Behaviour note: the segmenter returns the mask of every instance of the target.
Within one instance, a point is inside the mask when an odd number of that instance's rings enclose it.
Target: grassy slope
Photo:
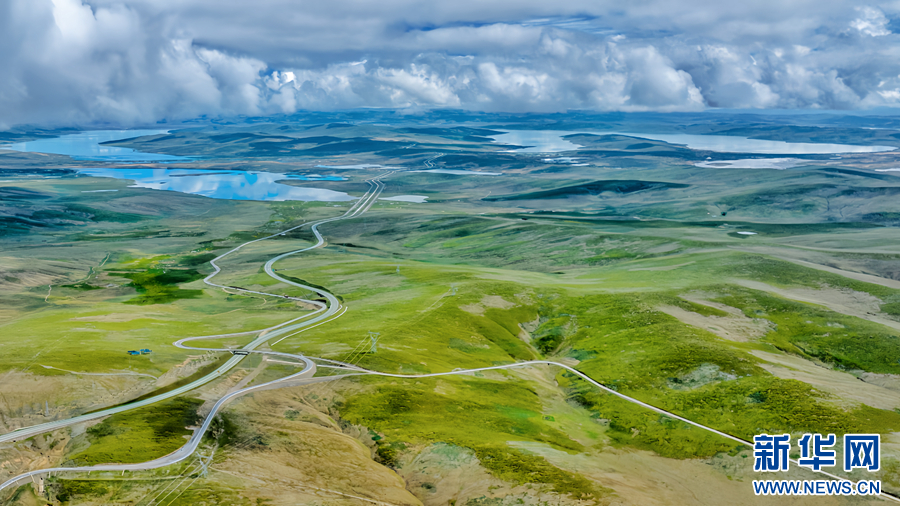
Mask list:
[[[894,184],[847,173],[689,170],[688,176],[662,164],[639,175],[641,180],[687,182],[691,187],[678,192],[605,192],[552,202],[554,210],[589,212],[551,215],[519,214],[549,206],[534,199],[511,206],[481,200],[487,193],[526,193],[602,179],[599,175],[553,172],[559,168],[480,155],[456,162],[485,167],[546,170],[549,180],[515,176],[494,179],[405,174],[396,177],[396,190],[429,194],[438,205],[377,204],[365,218],[327,226],[332,248],[282,263],[285,273],[327,287],[344,298],[351,311],[326,327],[283,342],[278,349],[345,359],[369,331],[381,332],[377,353],[356,355],[367,367],[403,373],[444,371],[546,357],[579,359],[579,369],[625,393],[745,438],[761,431],[888,432],[900,429],[900,414],[863,407],[840,408],[803,382],[776,379],[757,366],[750,350],[785,351],[814,357],[840,368],[897,373],[896,333],[867,321],[733,285],[733,278],[760,280],[776,286],[817,288],[823,285],[865,292],[881,299],[888,314],[900,300],[897,291],[809,269],[746,251],[749,240],[736,230],[760,231],[755,243],[780,248],[796,244],[846,247],[859,237],[880,248],[892,246],[892,236],[879,220],[848,223],[814,223],[835,216],[840,203],[861,202],[851,217],[863,220],[892,198]],[[165,345],[183,335],[252,328],[283,320],[289,307],[200,289],[207,256],[330,209],[293,203],[233,203],[139,190],[80,195],[84,179],[54,183],[22,183],[40,193],[15,201],[16,212],[29,220],[6,224],[6,254],[21,257],[43,239],[52,243],[37,256],[43,261],[65,259],[70,265],[47,301],[44,283],[23,284],[9,301],[12,312],[3,328],[23,339],[3,343],[9,367],[26,368],[34,362],[33,346],[41,347],[41,360],[62,368],[100,371],[115,367],[159,372],[184,357]],[[549,399],[517,375],[497,374],[436,380],[360,380],[346,392],[340,416],[379,431],[379,456],[386,461],[409,446],[443,440],[471,448],[494,476],[520,483],[540,483],[563,494],[600,496],[608,492],[580,476],[508,445],[508,440],[539,442],[565,452],[594,452],[604,443],[652,450],[662,455],[683,458],[732,451],[734,444],[596,392],[560,373],[558,392],[597,420],[592,442],[570,437],[555,427]],[[715,311],[677,298],[692,288],[716,293],[716,300],[777,324],[777,330],[756,343],[729,343],[653,309],[661,302],[712,315]],[[162,428],[165,444],[135,447],[119,436],[130,431],[154,442],[159,419],[136,411],[106,424],[82,459],[136,458],[164,452],[182,433]],[[232,262],[227,284],[285,289],[259,273],[259,263],[283,246],[250,248]],[[154,363],[126,363],[120,352],[137,341],[159,350]],[[679,381],[709,367],[718,372],[694,389],[672,388]],[[119,321],[94,321],[83,318],[113,313],[137,316]],[[537,322],[529,342],[519,337],[526,323]],[[593,167],[605,178],[639,177]],[[647,159],[622,158],[623,166],[643,167]],[[632,215],[668,220],[621,222]],[[826,336],[829,323],[840,323],[844,330]],[[309,236],[301,233],[289,239],[292,247]],[[250,148],[268,152],[280,147],[267,144]],[[624,150],[651,151],[650,146],[624,146]],[[100,288],[118,277],[118,288]],[[123,190],[125,183],[102,181]]]
[[[302,262],[305,270],[320,264],[324,269],[310,277],[342,294],[351,310],[324,333],[311,332],[299,340],[287,340],[278,346],[340,359],[354,357],[369,368],[402,373],[447,371],[459,367],[475,367],[559,354],[583,360],[577,368],[617,390],[745,439],[761,432],[890,432],[900,429],[900,414],[861,406],[847,410],[833,406],[826,395],[799,381],[777,379],[755,365],[758,360],[748,352],[754,349],[776,350],[767,340],[776,345],[794,328],[780,322],[778,332],[757,343],[729,343],[653,309],[656,304],[676,300],[678,292],[658,282],[656,291],[606,294],[602,285],[561,288],[552,275],[533,276],[528,286],[515,282],[514,271],[502,282],[498,271],[440,266],[403,261],[397,274],[395,264],[353,256],[323,253]],[[433,381],[366,380],[363,391],[350,396],[342,416],[384,432],[386,444],[413,444],[425,441],[451,442],[472,448],[477,453],[510,440],[510,430],[498,430],[496,419],[516,398],[514,385],[503,386],[510,394],[500,402],[479,391],[471,381],[455,380],[453,388],[437,387]],[[740,449],[732,442],[647,411],[609,395],[601,394],[562,374],[557,380],[571,400],[608,424],[607,436],[614,444],[649,449],[668,457],[689,458]],[[849,330],[878,327],[866,321],[778,299],[795,312],[776,316],[805,322],[811,312],[818,312],[820,321],[843,321]],[[724,374],[692,390],[674,390],[670,382],[711,364]],[[753,261],[739,261],[728,253],[710,258],[696,269],[708,271],[713,265],[734,276],[733,265],[754,266]],[[485,307],[482,316],[459,309],[479,303],[485,295],[498,296],[518,306],[506,309]],[[350,350],[366,337],[363,330],[380,332],[379,348],[375,354],[350,355]],[[705,277],[679,278],[678,288],[700,288],[722,292],[747,290],[731,285],[705,285]],[[538,319],[543,323],[532,333],[533,347],[514,337],[520,325]],[[513,440],[540,441],[528,428],[519,428]],[[764,280],[763,271],[773,265],[765,261],[758,270],[746,272]],[[546,425],[533,406],[528,422]],[[861,356],[881,353],[858,346],[851,351]],[[654,277],[653,272],[631,273],[631,280]],[[470,427],[492,427],[492,431],[473,431]],[[518,340],[521,349],[504,345]],[[878,370],[878,363],[870,362],[868,370]],[[770,296],[754,291],[760,301]],[[505,424],[511,424],[517,419],[508,415]],[[877,343],[890,342],[886,333]],[[812,280],[818,271],[805,272]]]
[[[70,456],[72,463],[79,466],[84,466],[109,463],[134,463],[147,461],[172,452],[184,444],[184,436],[192,434],[184,427],[196,424],[199,420],[197,410],[203,401],[187,398],[178,398],[152,406],[110,416],[99,424],[89,428],[86,435],[91,445],[86,449]]]

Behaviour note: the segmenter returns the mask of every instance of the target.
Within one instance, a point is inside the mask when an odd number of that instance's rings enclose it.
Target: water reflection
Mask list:
[[[726,160],[718,160],[700,162],[693,164],[698,167],[709,168],[738,169],[772,169],[783,170],[810,163],[804,159],[790,158],[754,158],[752,159]]]
[[[456,175],[481,175],[494,176],[503,175],[499,172],[475,171],[460,169],[425,169],[423,170],[412,170],[408,172],[417,173],[434,173]]]
[[[507,132],[499,135],[491,136],[496,143],[525,146],[521,148],[509,150],[510,152],[525,153],[548,153],[570,151],[576,150],[582,146],[571,142],[562,138],[564,136],[580,133],[588,133],[586,132],[581,132],[550,130],[520,130]]]
[[[302,175],[292,175],[264,172],[234,171],[203,171],[183,169],[128,168],[124,169],[102,168],[78,169],[79,174],[96,177],[108,177],[133,180],[131,187],[173,191],[203,196],[217,199],[271,201],[319,201],[338,202],[356,199],[346,193],[326,189],[290,186],[279,182],[286,180],[321,181],[338,181],[347,179],[338,176]]]
[[[676,144],[685,145],[692,149],[722,152],[768,154],[826,154],[849,153],[866,153],[892,151],[896,147],[884,146],[872,146],[820,143],[799,143],[718,135],[668,134],[649,134],[623,133],[626,135]]]
[[[408,195],[398,195],[400,196],[388,197],[383,197],[378,200],[391,201],[403,202],[412,203],[426,203],[428,196]]]
[[[101,130],[68,135],[50,139],[43,139],[13,144],[3,148],[23,152],[36,152],[40,153],[66,155],[78,160],[128,162],[169,162],[192,161],[192,158],[154,153],[145,153],[129,148],[100,145],[101,143],[137,137],[164,134],[169,130]]]
[[[643,139],[656,140],[678,145],[684,145],[691,149],[735,153],[776,154],[813,154],[866,153],[890,151],[897,149],[889,146],[872,146],[818,143],[798,143],[770,140],[752,139],[735,136],[683,134],[655,134],[620,132],[537,130],[517,130],[490,137],[497,143],[524,146],[523,148],[512,149],[508,152],[525,153],[551,153],[577,150],[583,146],[574,143],[562,138],[566,136],[576,134],[607,135],[621,135]]]

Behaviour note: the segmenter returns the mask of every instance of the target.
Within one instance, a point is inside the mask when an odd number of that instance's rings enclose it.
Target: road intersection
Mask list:
[[[394,374],[365,369],[355,365],[334,360],[256,349],[276,337],[283,339],[329,322],[341,316],[347,310],[334,295],[326,291],[289,280],[275,273],[274,264],[284,258],[324,246],[326,242],[318,229],[320,225],[357,216],[370,209],[384,188],[384,183],[379,180],[395,172],[391,170],[366,181],[372,187],[342,215],[310,223],[317,243],[312,246],[279,255],[266,262],[264,269],[267,275],[281,282],[316,293],[325,298],[328,304],[291,297],[287,298],[318,306],[316,311],[266,329],[238,333],[191,337],[174,342],[175,346],[185,349],[220,352],[248,352],[235,354],[213,373],[177,389],[143,400],[72,418],[23,428],[0,436],[0,443],[20,440],[45,432],[155,403],[188,392],[224,375],[252,352],[289,358],[303,364],[302,370],[282,378],[234,391],[219,399],[185,445],[169,455],[143,463],[125,464],[108,464],[85,467],[60,467],[30,471],[11,478],[0,485],[0,491],[39,475],[62,472],[131,471],[155,469],[182,462],[195,452],[219,411],[230,401],[252,392],[335,380],[355,376],[372,375],[409,379],[474,373],[481,371],[507,369],[540,365],[560,367],[588,382],[595,387],[629,402],[749,447],[754,446],[751,442],[693,421],[618,392],[594,380],[580,371],[561,363],[543,360],[527,361],[473,369],[457,369],[448,372],[421,374]],[[191,341],[244,335],[258,332],[258,337],[240,349],[191,347],[184,344]],[[280,232],[242,244],[211,261],[215,271],[204,280],[210,286],[266,296],[284,297],[280,295],[215,284],[210,280],[222,270],[215,262],[252,243],[280,236],[310,224],[305,223]],[[344,375],[313,377],[319,368],[347,371]],[[822,471],[814,471],[837,481],[850,481],[845,478]],[[896,502],[900,499],[887,493],[880,493],[880,498]],[[317,365],[316,361],[325,363]]]
[[[343,309],[338,299],[326,291],[291,281],[279,276],[273,272],[272,266],[277,260],[323,246],[325,241],[318,229],[319,225],[339,220],[352,218],[369,209],[385,187],[378,179],[391,173],[385,173],[367,181],[372,187],[342,215],[313,222],[311,226],[317,242],[312,246],[280,255],[267,262],[265,269],[268,274],[281,282],[320,294],[328,301],[327,305],[320,302],[294,298],[292,299],[320,306],[317,310],[276,326],[252,332],[259,333],[258,337],[242,348],[251,351],[272,339],[306,328],[310,328],[330,318]],[[242,355],[234,355],[223,364],[208,375],[175,389],[149,398],[62,420],[53,421],[22,428],[0,436],[0,443],[20,441],[36,435],[79,423],[146,406],[187,393],[225,375],[246,357]],[[211,286],[225,288],[210,281],[221,270],[214,262],[252,243],[272,238],[307,225],[308,223],[262,238],[247,242],[214,259],[211,263],[216,270],[204,280]],[[221,334],[216,335],[182,339],[174,344],[180,347],[181,343],[194,339],[227,337],[236,334]],[[243,289],[238,289],[243,292],[278,297],[282,296]]]

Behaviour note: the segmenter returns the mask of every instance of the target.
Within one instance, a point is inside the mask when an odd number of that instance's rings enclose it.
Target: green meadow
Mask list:
[[[428,195],[427,204],[378,201],[363,215],[321,226],[328,246],[284,259],[274,266],[281,277],[332,292],[348,310],[342,317],[262,348],[350,362],[379,372],[415,375],[546,360],[566,363],[615,391],[745,440],[759,433],[900,433],[900,409],[880,409],[808,376],[781,374],[764,357],[790,358],[827,378],[850,378],[889,391],[900,372],[900,284],[896,268],[900,240],[891,206],[899,184],[862,169],[809,166],[784,171],[703,169],[687,163],[699,156],[681,147],[624,138],[584,139],[589,166],[567,166],[497,151],[477,129],[394,129],[372,126],[329,128],[189,131],[153,139],[168,154],[198,154],[188,141],[209,144],[200,166],[214,170],[238,156],[257,160],[259,170],[326,172],[320,165],[373,163],[417,169],[440,148],[439,168],[505,171],[502,176],[399,172],[385,179],[385,195]],[[183,337],[245,333],[194,342],[203,347],[239,347],[262,330],[310,311],[282,296],[317,296],[272,279],[261,268],[268,258],[314,244],[308,227],[249,245],[219,261],[218,289],[203,284],[212,260],[243,243],[346,211],[348,203],[230,201],[128,187],[127,181],[82,177],[66,171],[49,180],[24,171],[0,188],[0,354],[0,377],[12,378],[11,390],[35,392],[1,406],[3,421],[10,428],[102,408],[84,396],[99,374],[145,374],[166,380],[124,392],[109,405],[145,397],[199,378],[230,355],[178,349],[170,344]],[[298,439],[310,435],[286,426],[266,433],[260,420],[272,416],[357,438],[375,462],[403,476],[427,449],[453,447],[471,454],[496,487],[601,505],[621,492],[579,461],[637,455],[685,479],[683,465],[720,458],[734,468],[747,468],[747,447],[600,391],[560,368],[537,366],[424,378],[391,378],[366,375],[284,390],[299,405],[271,412],[241,413],[243,403],[266,401],[267,392],[234,402],[205,442],[228,462],[249,454],[286,461],[272,446],[239,442],[251,432],[258,441]],[[253,356],[224,379],[168,402],[108,417],[71,438],[55,459],[77,465],[151,460],[178,449],[199,419],[198,406],[232,388],[277,379],[296,369]],[[59,502],[130,497],[126,484],[65,476],[52,484]],[[375,170],[336,170],[349,181],[290,181],[360,195]],[[200,476],[205,488],[184,493],[181,503],[203,497],[240,503],[221,477]],[[885,447],[884,489],[900,492],[895,450]],[[48,398],[60,409],[48,416],[38,409]],[[275,297],[240,294],[236,288],[273,293]],[[153,349],[150,355],[129,356],[126,350]]]

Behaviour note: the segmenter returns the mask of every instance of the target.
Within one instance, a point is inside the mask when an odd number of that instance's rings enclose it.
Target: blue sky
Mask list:
[[[455,108],[480,111],[555,112],[577,109],[605,111],[694,111],[712,108],[857,110],[900,105],[900,34],[900,4],[797,0],[734,2],[708,1],[485,1],[334,0],[319,2],[288,0],[231,1],[227,0],[3,0],[0,4],[0,128],[18,124],[113,124],[125,126],[205,116],[262,115],[355,108]]]

